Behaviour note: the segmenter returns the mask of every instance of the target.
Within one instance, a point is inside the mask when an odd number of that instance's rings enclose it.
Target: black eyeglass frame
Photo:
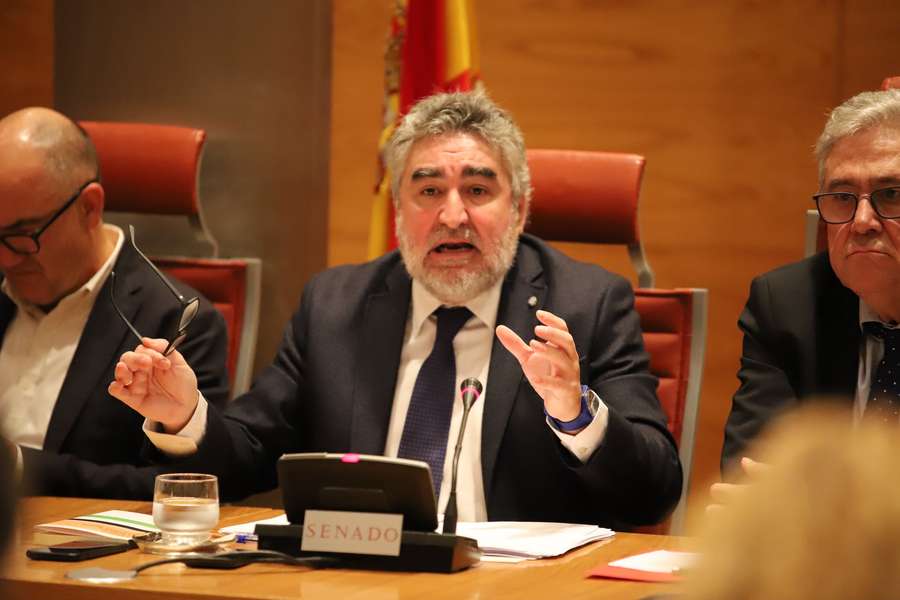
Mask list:
[[[900,219],[900,213],[894,216],[890,216],[883,214],[880,204],[881,193],[892,190],[900,195],[900,186],[887,186],[887,187],[876,189],[867,194],[858,194],[851,192],[833,192],[817,193],[812,196],[819,214],[823,221],[829,224],[842,224],[851,222],[855,217],[859,204],[860,198],[867,198],[874,211],[880,218],[889,220]],[[853,197],[855,201],[852,211],[849,218],[845,220],[828,220],[823,213],[820,200],[837,196],[846,196]]]
[[[129,225],[130,240],[132,247],[170,291],[183,308],[177,327],[173,334],[169,336],[169,343],[162,354],[166,357],[177,349],[187,336],[187,328],[196,316],[199,308],[199,300],[197,296],[187,299],[178,291],[168,279],[137,246],[135,239],[135,231],[133,226]],[[114,270],[110,272],[110,295],[114,309],[125,324],[141,344],[143,338],[134,326],[124,314],[116,302],[115,297],[116,274]]]
[[[74,204],[88,186],[94,183],[99,183],[99,177],[95,177],[81,185],[75,193],[63,203],[61,207],[36,231],[29,234],[23,233],[17,233],[0,236],[0,242],[7,248],[14,253],[21,255],[33,255],[40,252],[41,247],[39,238],[68,208]],[[23,250],[15,247],[9,243],[8,238],[16,238],[29,239],[34,246],[34,250]]]

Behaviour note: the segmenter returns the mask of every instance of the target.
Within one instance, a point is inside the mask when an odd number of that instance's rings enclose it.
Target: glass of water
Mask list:
[[[217,478],[213,475],[190,473],[176,473],[156,476],[153,503],[153,521],[162,534],[161,544],[174,547],[183,546],[187,548],[194,547],[207,541],[219,518],[218,489]]]

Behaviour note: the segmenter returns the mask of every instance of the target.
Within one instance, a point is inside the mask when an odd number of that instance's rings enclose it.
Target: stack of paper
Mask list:
[[[136,536],[152,533],[159,532],[159,528],[154,524],[152,515],[128,511],[116,510],[109,510],[93,514],[80,516],[53,522],[35,525],[34,529],[39,532],[95,538],[103,538],[121,540],[129,540]],[[234,536],[217,531],[212,531],[213,538],[210,542],[219,543],[233,540]]]
[[[115,510],[110,510],[94,514],[80,516],[54,522],[36,525],[35,530],[40,532],[126,540],[143,533],[155,532],[160,530],[154,525],[152,515],[127,511]]]
[[[558,556],[580,546],[614,536],[614,531],[593,525],[538,522],[462,522],[458,524],[457,534],[476,539],[484,555],[481,560],[504,562],[515,562],[524,560]]]

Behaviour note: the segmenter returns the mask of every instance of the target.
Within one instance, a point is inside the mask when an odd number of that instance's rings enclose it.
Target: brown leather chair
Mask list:
[[[205,241],[211,248],[211,257],[153,257],[154,261],[162,270],[191,285],[206,296],[224,316],[228,333],[228,367],[234,396],[249,388],[258,327],[261,279],[261,264],[258,258],[223,259],[218,257],[218,244],[204,223],[198,190],[199,170],[206,135],[203,130],[181,127],[146,124],[84,121],[79,123],[91,138],[97,150],[102,181],[106,196],[106,211],[159,215],[172,215],[186,217],[197,238]]]
[[[658,396],[668,421],[669,429],[678,444],[684,472],[683,498],[668,522],[644,531],[679,533],[682,529],[691,470],[705,348],[707,319],[707,289],[653,289],[654,277],[644,253],[639,232],[638,202],[645,161],[643,156],[632,154],[562,150],[528,150],[528,158],[534,190],[531,217],[525,230],[544,239],[555,241],[626,245],[638,276],[639,287],[635,291],[635,307],[640,316],[644,341],[651,360],[650,371],[659,378]]]

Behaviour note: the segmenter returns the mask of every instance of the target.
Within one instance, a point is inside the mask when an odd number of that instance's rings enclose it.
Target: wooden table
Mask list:
[[[242,598],[279,599],[283,598],[393,600],[420,598],[431,600],[468,598],[482,600],[494,599],[563,598],[568,599],[636,598],[673,591],[674,584],[654,584],[584,578],[585,573],[595,565],[645,551],[660,549],[682,550],[691,548],[687,538],[638,534],[617,534],[613,539],[589,545],[556,559],[530,561],[514,564],[484,563],[455,574],[402,573],[333,569],[311,570],[283,565],[250,565],[234,571],[192,569],[180,564],[166,565],[147,570],[131,581],[103,585],[82,583],[65,578],[66,571],[87,566],[101,566],[113,569],[128,569],[157,558],[136,550],[77,563],[33,561],[25,557],[25,549],[35,544],[34,524],[115,508],[150,513],[151,503],[67,498],[28,498],[20,504],[18,533],[7,554],[0,578],[0,598],[6,600],[51,598],[55,600],[86,599],[173,600],[177,599]],[[278,512],[269,508],[222,507],[220,527],[274,516]]]

